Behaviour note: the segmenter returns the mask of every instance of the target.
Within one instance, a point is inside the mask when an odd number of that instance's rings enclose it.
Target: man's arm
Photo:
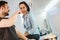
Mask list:
[[[18,37],[24,40],[27,40],[27,37],[24,37],[26,36],[21,33],[16,29],[16,34],[17,32]]]
[[[11,27],[14,23],[17,17],[17,14],[21,11],[17,11],[8,19],[2,19],[0,22],[0,28]]]

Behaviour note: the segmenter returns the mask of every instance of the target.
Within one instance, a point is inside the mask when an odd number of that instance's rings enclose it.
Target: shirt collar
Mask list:
[[[25,15],[23,15],[23,18],[25,18],[30,14],[28,13]]]

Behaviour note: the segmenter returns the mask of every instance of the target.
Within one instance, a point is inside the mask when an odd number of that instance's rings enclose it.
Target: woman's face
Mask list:
[[[25,15],[26,15],[28,11],[27,12],[27,8],[25,4],[20,4],[19,7],[20,9],[24,16]]]

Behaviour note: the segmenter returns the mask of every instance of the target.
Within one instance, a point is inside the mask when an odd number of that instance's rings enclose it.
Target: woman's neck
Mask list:
[[[23,14],[25,15],[23,16],[25,16],[29,13],[27,12]]]

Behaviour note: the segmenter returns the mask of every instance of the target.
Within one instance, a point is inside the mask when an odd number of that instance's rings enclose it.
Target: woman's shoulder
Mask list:
[[[28,16],[33,17],[34,15],[31,11],[30,13],[29,11]]]

